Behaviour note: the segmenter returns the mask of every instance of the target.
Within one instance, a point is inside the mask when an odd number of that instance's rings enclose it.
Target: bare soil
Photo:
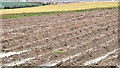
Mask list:
[[[79,13],[75,13],[59,14],[46,16],[28,17],[24,18],[8,19],[3,19],[2,22],[3,34],[1,35],[2,39],[2,52],[6,54],[6,56],[9,52],[10,54],[11,55],[7,56],[1,57],[3,65],[8,66],[16,66],[14,65],[23,66],[81,66],[86,65],[91,66],[89,65],[106,66],[112,66],[117,65],[118,59],[117,61],[118,55],[118,9],[110,9],[108,10],[101,10],[86,12]],[[88,64],[87,65],[87,61],[91,61],[96,59],[97,58],[101,58],[97,60]],[[55,53],[52,51],[60,51],[59,53]],[[11,53],[12,52],[17,52],[13,54],[12,55]]]

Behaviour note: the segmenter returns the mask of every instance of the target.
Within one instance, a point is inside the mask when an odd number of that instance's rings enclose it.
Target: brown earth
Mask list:
[[[47,16],[30,17],[13,19],[3,19],[2,22],[3,33],[2,36],[2,52],[7,52],[5,53],[14,52],[18,52],[26,50],[28,50],[28,51],[20,53],[21,54],[14,54],[7,57],[1,57],[3,65],[9,65],[28,66],[55,66],[76,66],[85,65],[84,63],[90,60],[106,55],[110,52],[116,50],[116,51],[110,54],[103,59],[95,63],[89,64],[87,65],[93,65],[106,66],[106,65],[110,66],[117,65],[117,59],[118,55],[117,51],[119,50],[118,47],[118,9],[111,9],[107,10],[101,10],[86,12],[79,13],[59,14]],[[58,53],[54,52],[58,51]]]

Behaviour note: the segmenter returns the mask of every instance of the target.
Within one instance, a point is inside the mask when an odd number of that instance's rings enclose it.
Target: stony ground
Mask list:
[[[87,12],[79,13],[60,14],[47,16],[30,17],[14,19],[4,19],[2,20],[3,24],[3,34],[1,35],[2,41],[2,53],[0,53],[3,65],[8,66],[16,66],[14,65],[23,66],[67,66],[94,65],[106,66],[117,65],[118,50],[118,16],[118,9],[111,9],[107,10],[100,10]]]

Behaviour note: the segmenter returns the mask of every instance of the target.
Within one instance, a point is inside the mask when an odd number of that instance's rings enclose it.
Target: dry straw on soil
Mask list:
[[[43,12],[49,12],[58,11],[62,11],[77,10],[87,9],[100,8],[115,7],[119,6],[118,5],[118,2],[85,2],[83,3],[73,3],[67,4],[57,5],[53,5],[43,6],[35,7],[25,8],[11,9],[5,9],[1,10],[2,12],[2,14],[8,14],[23,13],[28,13]]]

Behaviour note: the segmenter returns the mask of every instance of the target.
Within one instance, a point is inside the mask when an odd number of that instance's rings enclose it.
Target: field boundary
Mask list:
[[[43,15],[41,16],[46,15],[50,15],[61,14],[70,13],[74,13],[85,12],[98,10],[102,10],[113,9],[120,8],[120,6],[118,7],[114,7],[100,8],[96,8],[90,9],[76,10],[64,11],[60,11],[46,12],[35,12],[31,13],[33,12],[29,13],[23,13],[9,14],[2,14],[2,19],[8,19],[19,18],[28,17],[39,16]]]

